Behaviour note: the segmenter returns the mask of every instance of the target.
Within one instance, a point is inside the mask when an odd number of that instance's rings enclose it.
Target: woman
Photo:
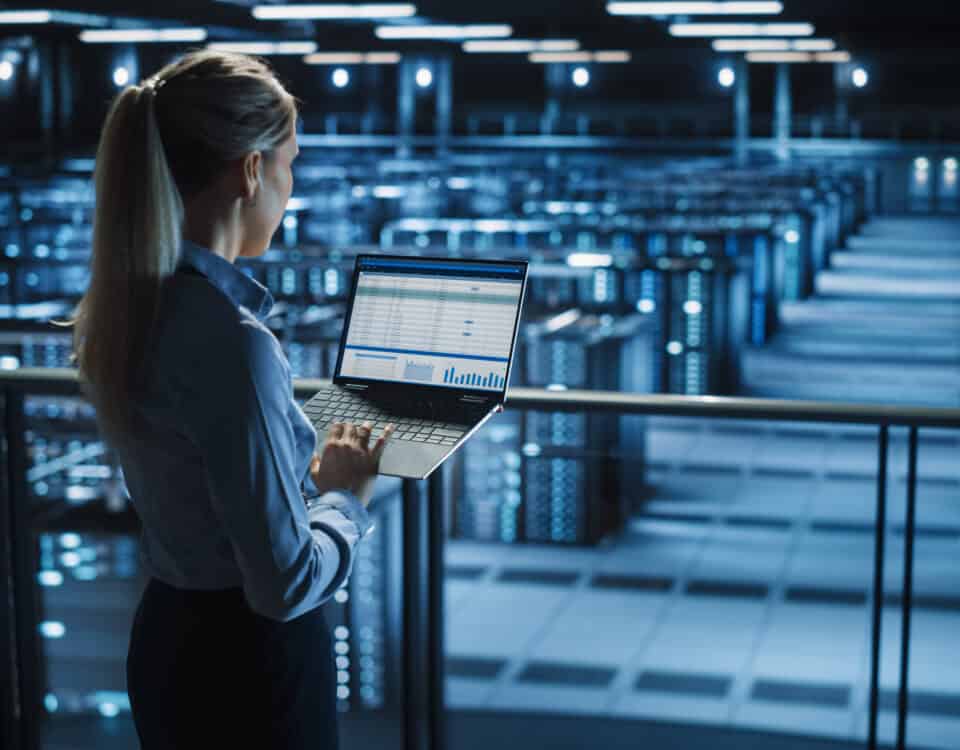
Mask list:
[[[294,400],[288,363],[264,319],[274,302],[268,290],[233,265],[236,258],[262,255],[280,222],[292,190],[291,164],[296,156],[296,103],[263,62],[244,56],[205,51],[187,54],[143,83],[120,92],[106,118],[97,154],[92,279],[74,317],[76,357],[86,392],[96,407],[101,431],[116,452],[142,526],[142,562],[150,578],[135,616],[127,662],[128,692],[142,748],[336,748],[335,674],[330,638],[319,606],[349,577],[356,544],[370,527],[366,507],[387,433],[370,446],[370,425],[335,425],[318,455],[316,433]]]

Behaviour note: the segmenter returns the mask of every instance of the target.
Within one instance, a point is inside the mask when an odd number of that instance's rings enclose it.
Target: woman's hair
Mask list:
[[[179,261],[184,201],[211,185],[231,162],[257,149],[267,155],[290,136],[295,126],[298,105],[264,62],[251,57],[207,50],[189,53],[138,86],[129,86],[115,98],[105,121],[98,146],[94,176],[96,197],[90,283],[72,318],[61,324],[74,325],[73,360],[78,366],[85,391],[96,408],[101,429],[108,438],[124,436],[132,426],[132,398],[141,384],[141,370],[159,314],[164,282],[175,270]]]

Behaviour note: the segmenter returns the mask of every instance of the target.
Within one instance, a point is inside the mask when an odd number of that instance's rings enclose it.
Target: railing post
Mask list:
[[[884,595],[883,583],[886,524],[886,502],[889,425],[883,424],[879,428],[878,443],[877,505],[876,512],[872,626],[871,635],[871,666],[870,677],[868,750],[878,750],[879,684],[882,613]]]
[[[918,427],[912,425],[909,430],[906,522],[904,532],[904,559],[902,605],[902,625],[899,693],[898,697],[897,750],[906,750],[906,728],[909,706],[909,655],[911,631],[913,580],[913,565],[915,530],[918,437]]]
[[[14,585],[12,550],[12,526],[10,476],[10,449],[13,439],[9,432],[5,432],[3,438],[3,473],[0,477],[0,497],[3,501],[0,507],[0,671],[0,696],[2,700],[2,724],[0,737],[4,748],[16,748],[20,746],[18,717],[19,713],[19,696]],[[4,428],[7,429],[12,388],[3,390],[3,410]]]
[[[444,706],[443,575],[443,472],[438,468],[425,483],[408,479],[403,481],[403,568],[402,577],[403,635],[402,639],[403,689],[403,750],[441,750],[445,744]]]
[[[24,394],[16,388],[9,387],[4,390],[4,475],[6,501],[0,522],[0,539],[3,551],[0,591],[3,595],[2,633],[4,654],[0,661],[4,669],[4,732],[5,746],[22,750],[36,750],[40,747],[39,714],[43,689],[36,619],[35,557],[36,553],[29,516],[29,501],[27,483],[27,456],[25,436]],[[12,736],[12,742],[6,745],[7,733]]]
[[[425,608],[423,579],[426,537],[424,526],[422,495],[422,486],[417,480],[404,479],[402,489],[402,548],[403,552],[402,591],[402,720],[403,750],[428,750],[428,733],[425,725],[426,699],[423,669],[425,648],[429,645],[424,642],[424,622]]]
[[[428,583],[426,620],[427,654],[426,675],[428,679],[428,718],[431,750],[443,750],[446,745],[444,713],[445,709],[444,629],[445,625],[443,602],[444,560],[444,473],[442,465],[428,479],[427,495],[428,531],[427,535],[428,559]]]

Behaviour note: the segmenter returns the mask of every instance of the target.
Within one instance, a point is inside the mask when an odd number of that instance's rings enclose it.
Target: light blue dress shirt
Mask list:
[[[294,399],[289,365],[274,334],[263,322],[275,302],[267,289],[224,258],[184,240],[180,268],[166,283],[160,319],[145,361],[147,375],[142,393],[135,402],[138,419],[134,436],[115,447],[130,498],[143,524],[141,560],[147,574],[184,590],[242,587],[249,605],[257,613],[275,620],[290,620],[320,605],[344,583],[353,567],[354,547],[371,526],[366,509],[348,492],[329,492],[306,504],[304,490],[315,490],[308,470],[318,442],[317,434]]]

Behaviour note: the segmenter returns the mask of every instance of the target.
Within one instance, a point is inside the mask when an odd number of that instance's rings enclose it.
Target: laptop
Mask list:
[[[303,410],[321,436],[336,422],[373,423],[371,442],[376,440],[389,422],[397,425],[383,452],[379,468],[381,474],[407,478],[425,479],[490,417],[502,409],[513,359],[527,276],[526,261],[474,260],[384,255],[360,255],[356,258],[352,285],[332,383],[309,399]]]

